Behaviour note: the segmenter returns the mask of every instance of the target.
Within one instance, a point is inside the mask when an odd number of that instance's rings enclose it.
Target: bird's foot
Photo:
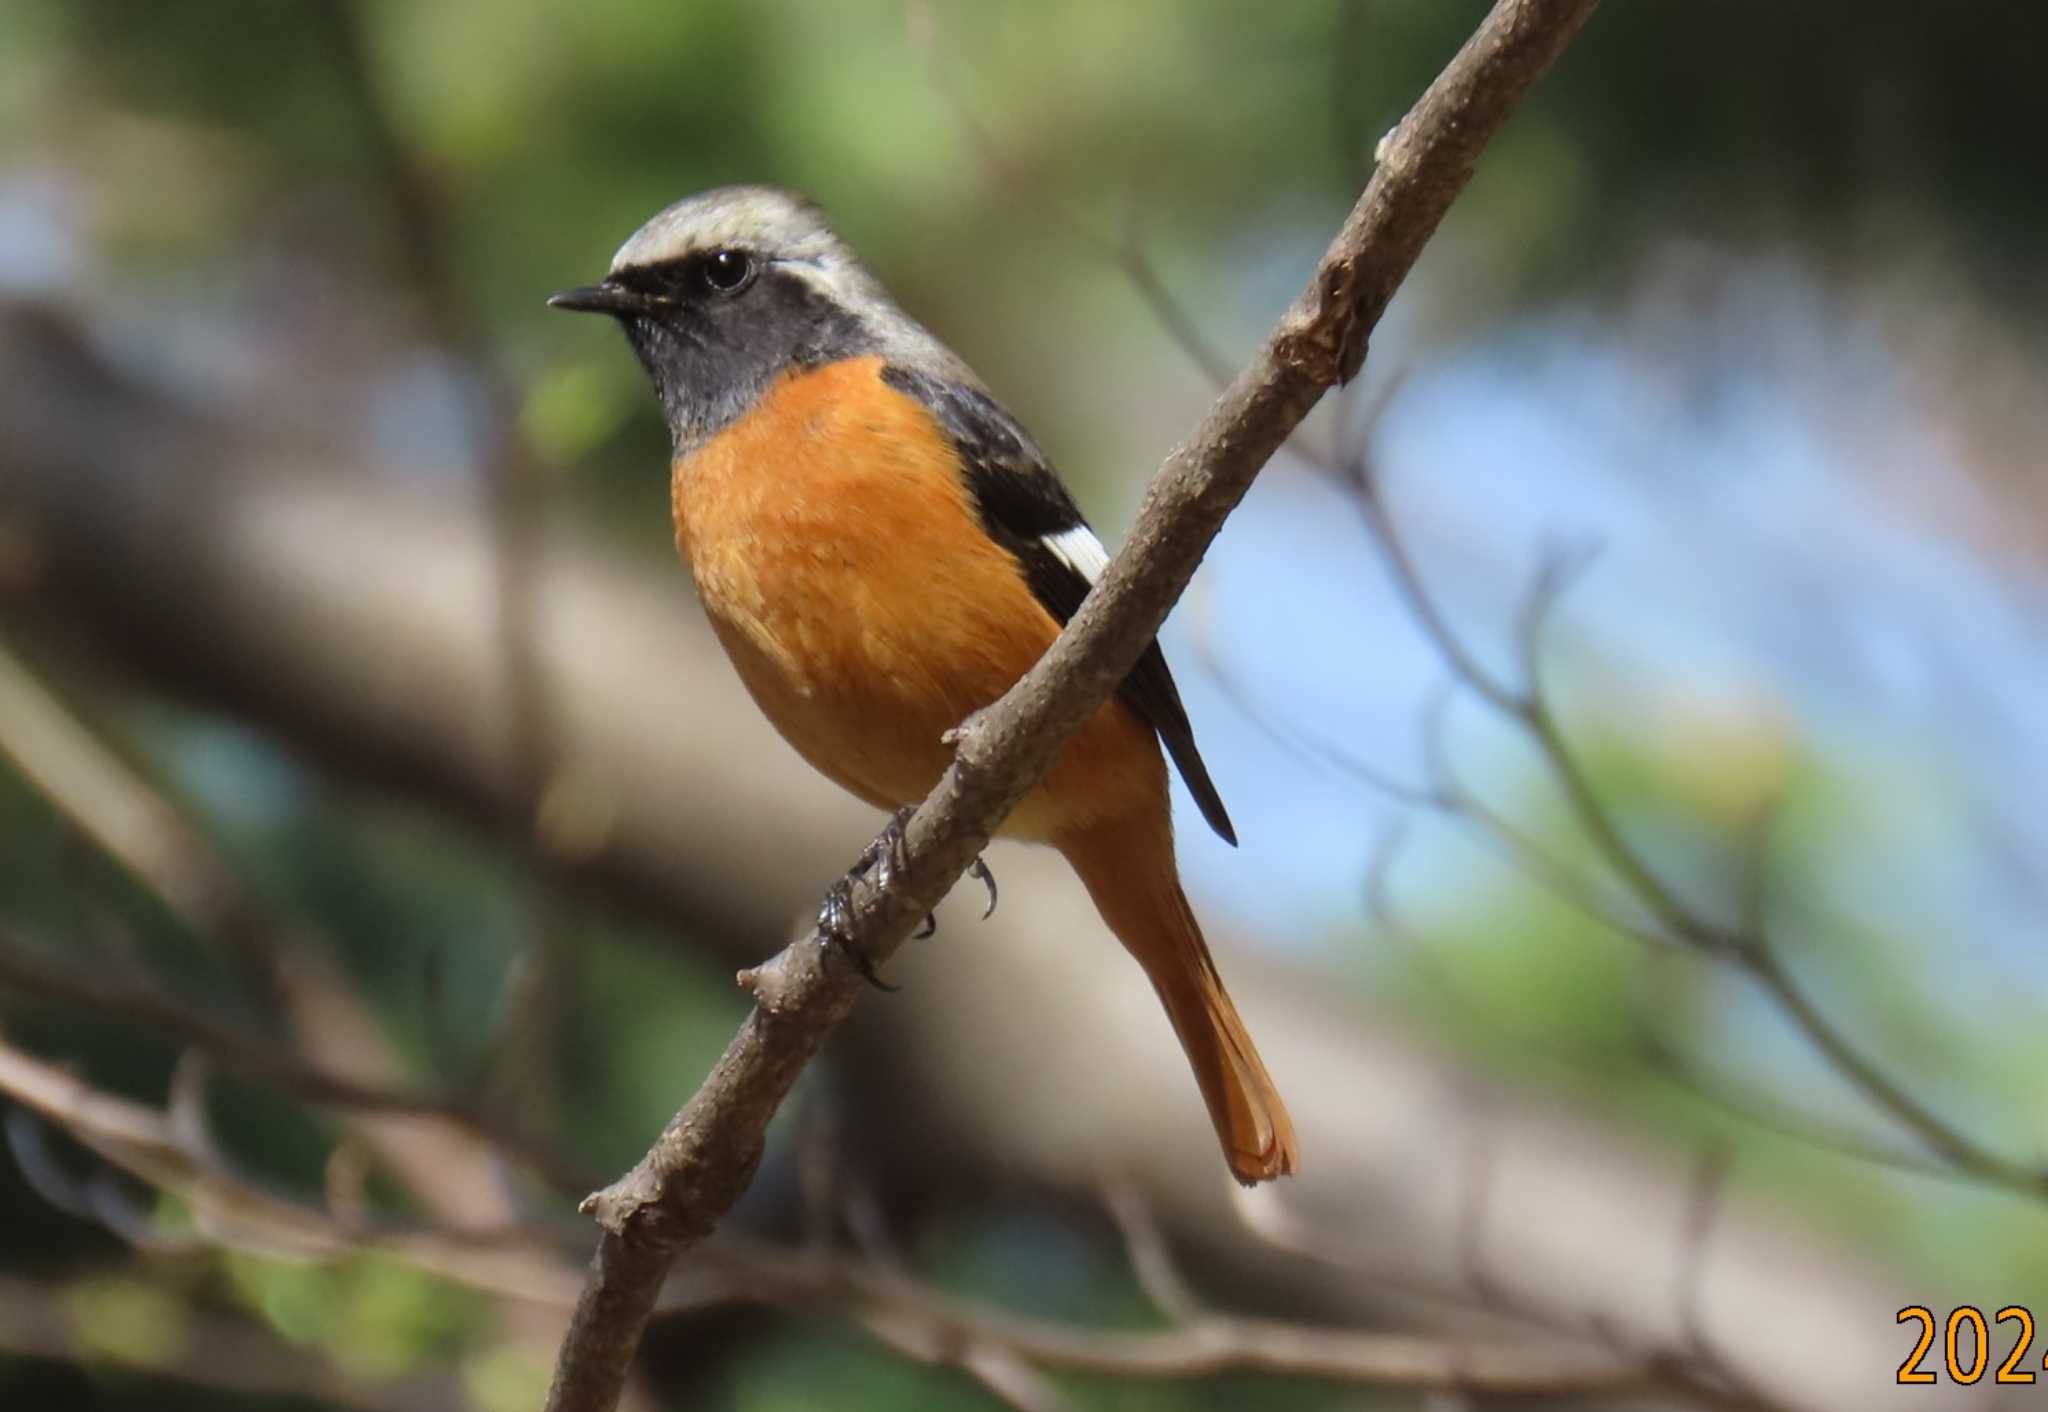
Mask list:
[[[856,865],[856,874],[864,874],[872,867],[877,887],[884,888],[890,887],[897,870],[908,863],[904,853],[904,833],[908,822],[915,811],[914,807],[905,807],[896,811],[887,825],[866,847]],[[935,915],[928,913],[919,930],[913,934],[913,939],[922,939],[933,935],[937,929]]]
[[[897,810],[877,836],[865,846],[849,876],[860,877],[874,870],[876,885],[881,888],[889,888],[897,870],[906,865],[904,850],[904,832],[915,811],[913,807],[905,807]]]
[[[817,923],[820,945],[838,951],[870,985],[886,992],[895,992],[900,988],[882,980],[872,957],[853,937],[852,886],[866,867],[859,867],[832,885],[818,908]]]
[[[872,873],[877,888],[889,888],[898,870],[905,865],[903,835],[914,808],[899,809],[879,833],[864,848],[849,871],[828,892],[818,911],[818,927],[823,941],[839,950],[871,985],[891,993],[899,988],[881,980],[871,957],[852,940],[852,889],[855,883]],[[935,918],[929,914],[917,937],[930,936],[936,927]]]
[[[847,874],[830,888],[818,912],[818,928],[823,942],[838,949],[870,984],[889,992],[900,988],[881,981],[872,959],[852,939],[852,889],[855,883],[872,873],[877,888],[889,888],[898,870],[905,866],[904,831],[915,809],[907,807],[897,810],[885,827],[867,844]],[[984,859],[978,854],[967,871],[984,884],[989,896],[983,919],[992,915],[998,903],[998,886]],[[936,932],[936,917],[929,912],[913,939],[926,939]]]

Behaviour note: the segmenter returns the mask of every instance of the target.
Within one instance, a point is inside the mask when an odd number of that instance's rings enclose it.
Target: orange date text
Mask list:
[[[1988,1316],[1976,1305],[1959,1305],[1942,1318],[1926,1305],[1910,1305],[1898,1311],[1896,1323],[1915,1329],[1913,1346],[1897,1370],[1896,1381],[1903,1385],[1931,1385],[1944,1375],[1955,1384],[1974,1385],[1988,1376],[1996,1384],[2032,1384],[2038,1380],[2032,1359],[2036,1327],[2033,1314],[2023,1306],[2009,1305]],[[2043,1356],[2039,1365],[2048,1370],[2048,1356]]]

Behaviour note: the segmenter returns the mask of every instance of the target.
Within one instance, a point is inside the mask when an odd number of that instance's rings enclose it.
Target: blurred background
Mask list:
[[[631,1396],[647,1408],[1281,1407],[2034,1405],[2034,1388],[1979,1384],[1909,1389],[1892,1385],[1918,1339],[1902,1305],[2048,1308],[2047,587],[2043,21],[2030,4],[1610,4],[1505,131],[1394,306],[1357,385],[1321,410],[1227,526],[1165,634],[1205,753],[1245,844],[1222,847],[1180,800],[1188,890],[1302,1130],[1304,1175],[1250,1200],[1234,1197],[1165,1023],[1066,872],[1013,845],[991,851],[1003,908],[985,924],[970,884],[805,1078],[729,1231],[680,1274]],[[912,312],[960,351],[1034,431],[1113,544],[1146,478],[1299,288],[1391,127],[1485,12],[1465,0],[973,4],[12,0],[0,14],[0,1276],[0,1404],[25,1408],[534,1408],[590,1241],[574,1200],[636,1159],[744,1014],[731,974],[789,937],[879,822],[809,773],[753,713],[705,629],[671,542],[659,411],[616,330],[545,310],[660,206],[709,184],[767,180],[812,194]],[[1245,1353],[1226,1368],[1129,1352],[1192,1329]],[[1433,1391],[1365,1356],[1398,1335],[1440,1359]],[[1506,1389],[1480,1376],[1496,1356],[1552,1369]],[[1353,1362],[1288,1339],[1326,1326]],[[2019,1338],[2018,1318],[1992,1325],[1992,1368]]]

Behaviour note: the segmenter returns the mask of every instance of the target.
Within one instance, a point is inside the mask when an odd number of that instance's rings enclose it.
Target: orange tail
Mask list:
[[[1168,826],[1128,821],[1065,834],[1055,842],[1083,881],[1103,918],[1143,968],[1159,996],[1195,1074],[1230,1170],[1246,1186],[1295,1172],[1300,1156],[1291,1119],[1228,995],[1178,880]]]

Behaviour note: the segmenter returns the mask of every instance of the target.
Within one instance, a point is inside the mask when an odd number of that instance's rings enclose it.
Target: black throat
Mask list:
[[[660,305],[622,318],[624,328],[664,407],[678,456],[696,449],[744,414],[780,375],[878,351],[878,342],[861,318],[837,303],[800,275],[772,265],[738,295],[683,290],[660,265],[630,272],[632,282],[662,296]]]

